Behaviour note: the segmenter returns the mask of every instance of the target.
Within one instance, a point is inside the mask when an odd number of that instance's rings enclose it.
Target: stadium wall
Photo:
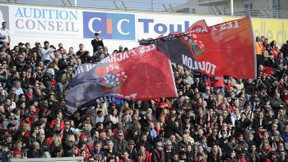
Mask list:
[[[199,20],[205,19],[209,26],[236,18],[237,17],[228,17],[201,15],[197,15],[177,13],[132,11],[114,10],[106,10],[87,8],[63,7],[28,5],[0,3],[0,21],[7,21],[12,40],[11,45],[13,46],[19,42],[24,43],[28,41],[33,43],[37,41],[43,43],[46,39],[56,45],[63,42],[65,48],[72,46],[77,50],[80,43],[84,44],[86,50],[93,51],[90,43],[94,36],[93,32],[99,32],[104,39],[105,46],[109,47],[111,53],[113,49],[117,49],[119,45],[130,48],[138,46],[138,39],[154,38],[160,35],[166,35],[170,33],[185,31],[190,25]],[[264,35],[271,39],[275,39],[281,44],[287,40],[288,20],[262,19],[252,19],[255,35]]]

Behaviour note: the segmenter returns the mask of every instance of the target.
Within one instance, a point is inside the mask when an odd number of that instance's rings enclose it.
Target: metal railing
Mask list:
[[[214,3],[228,1],[226,0],[199,0],[199,4],[204,3]]]
[[[270,18],[288,18],[288,11],[279,9],[278,10],[268,9],[251,9],[251,10],[243,8],[235,8],[234,11],[234,15],[237,16],[249,16],[253,17]],[[211,14],[222,15],[231,15],[230,10],[225,10],[225,11],[218,7],[210,7],[212,12]]]

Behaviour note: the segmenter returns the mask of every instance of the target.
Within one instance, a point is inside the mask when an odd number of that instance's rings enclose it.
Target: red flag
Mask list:
[[[165,53],[170,58],[172,62],[183,65],[194,71],[200,72],[212,77],[228,75],[237,78],[247,79],[256,77],[256,64],[255,53],[252,29],[250,18],[244,18],[222,23],[209,27],[199,27],[198,22],[190,27],[191,30],[186,32],[187,36],[181,36],[182,33],[173,34],[178,38],[162,42],[156,44],[158,49]],[[202,21],[202,26],[204,22]]]
[[[208,32],[204,31],[207,30],[203,27],[201,33],[197,33],[197,31],[193,31],[189,38],[195,42],[196,46],[190,45],[192,54],[199,63],[202,68],[200,71],[208,75],[213,76],[220,76],[229,75],[238,78],[255,78],[257,74],[256,74],[254,45],[253,38],[252,29],[250,20],[247,16],[246,18],[240,19],[219,24],[212,26],[207,29]],[[189,42],[183,39],[182,38],[182,42],[188,43]]]
[[[276,72],[274,68],[268,67],[263,67],[262,76],[266,76],[270,77],[274,75],[275,73],[276,75]]]
[[[68,91],[65,98],[66,99],[66,103],[70,111],[73,112],[79,107],[84,107],[90,105],[94,105],[105,100],[110,99],[109,97],[115,97],[133,100],[149,100],[162,97],[177,97],[177,92],[175,86],[173,75],[169,59],[160,51],[158,51],[155,45],[151,45],[147,46],[142,46],[125,52],[114,54],[106,58],[97,64],[85,64],[77,68],[75,76],[70,83],[71,88]]]
[[[145,100],[157,98],[162,97],[174,97],[176,93],[174,86],[173,76],[171,72],[170,64],[168,59],[162,52],[158,52],[155,45],[151,45],[147,46],[142,46],[139,48],[137,48],[133,51],[140,54],[132,59],[118,62],[110,63],[109,67],[114,67],[114,69],[110,69],[106,67],[101,68],[97,68],[97,72],[101,78],[102,83],[105,87],[105,93],[114,93],[118,94],[117,97],[138,100]],[[122,55],[122,57],[125,57],[125,51]],[[126,52],[127,57],[129,52]],[[112,58],[110,56],[110,61]],[[135,97],[132,96],[135,95]]]

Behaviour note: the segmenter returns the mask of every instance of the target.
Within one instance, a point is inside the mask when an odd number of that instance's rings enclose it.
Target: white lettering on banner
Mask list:
[[[149,52],[155,49],[156,47],[153,43],[152,45],[146,46],[142,46],[141,50],[140,48],[140,53]]]
[[[83,66],[80,66],[80,68],[79,66],[75,72],[75,76],[79,74],[84,73],[84,71]]]
[[[213,64],[209,62],[202,61],[202,63],[195,60],[194,59],[194,62],[192,58],[187,56],[183,54],[182,55],[182,63],[186,66],[192,70],[198,70],[206,72],[208,74],[214,75],[215,73],[216,65]]]
[[[129,51],[129,54],[132,53],[132,57],[133,56],[137,55],[137,52],[136,51],[132,49],[132,50]]]
[[[97,20],[101,22],[101,19],[97,17],[93,17],[95,18],[91,18],[88,23],[88,27],[91,32],[96,33],[101,33],[102,31],[101,30],[97,31],[96,32],[93,28],[93,23],[96,19]]]
[[[238,22],[239,21],[234,21],[234,25],[233,22],[229,22],[221,24],[221,27],[219,27],[223,30],[234,28],[238,28],[239,27]]]
[[[106,101],[113,100],[114,98],[115,97],[106,96],[104,97],[100,97],[96,99],[96,101],[98,104]],[[131,94],[127,96],[121,95],[123,94],[116,93],[116,96],[128,99],[132,99],[130,98],[135,99],[136,99],[137,93]]]
[[[100,97],[96,99],[96,101],[98,104],[102,102],[109,101],[107,100],[111,100],[115,97],[111,97],[107,96],[108,97]]]
[[[221,24],[217,26],[213,26],[207,29],[206,27],[200,28],[198,28],[194,30],[190,31],[187,33],[189,37],[190,36],[192,35],[190,34],[197,33],[206,33],[210,30],[211,31],[222,30],[226,30],[235,28],[239,28],[238,21],[233,21],[235,22],[229,22],[222,24]]]
[[[124,19],[120,20],[117,24],[117,30],[118,30],[120,34],[124,35],[128,35],[131,33],[129,32],[123,32],[123,31],[121,26],[123,22],[125,22],[129,23],[130,21],[127,19]]]
[[[122,53],[118,53],[115,55],[119,56],[117,59],[117,61],[122,61]]]
[[[95,64],[90,64],[86,65],[87,72],[88,71],[89,71],[97,65]]]
[[[119,97],[124,98],[129,100],[132,99],[136,99],[137,93],[131,94],[127,96],[125,96],[122,94],[117,93],[116,95]]]
[[[124,60],[129,58],[128,52],[126,51],[122,54],[124,55],[123,58]]]
[[[113,69],[117,70],[120,69],[119,66],[115,65],[117,66],[110,66],[106,67],[106,71],[109,72],[115,70]]]
[[[134,56],[138,54],[138,53],[142,54],[146,52],[149,52],[156,49],[156,47],[153,43],[152,45],[146,46],[142,46],[139,50],[139,51],[134,50],[126,51],[122,53],[118,53],[111,55],[110,56],[105,58],[106,59],[101,60],[101,63],[105,63],[110,62],[110,63],[115,62],[117,62],[125,60],[130,58],[130,56],[128,55]]]
[[[79,74],[90,71],[90,70],[96,66],[96,64],[86,64],[79,66],[75,72],[75,76],[77,76]]]

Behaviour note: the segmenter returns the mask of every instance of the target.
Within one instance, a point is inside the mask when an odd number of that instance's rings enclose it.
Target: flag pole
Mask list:
[[[234,0],[230,0],[231,14],[232,17],[234,14]]]

